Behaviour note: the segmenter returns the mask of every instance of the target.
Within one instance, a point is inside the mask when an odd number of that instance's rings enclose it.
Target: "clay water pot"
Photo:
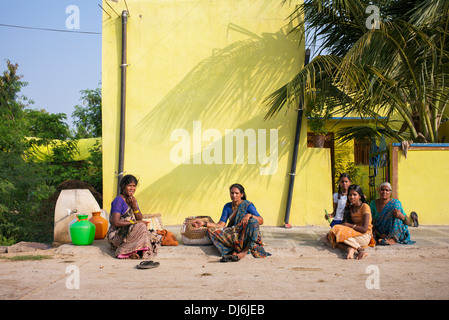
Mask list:
[[[91,222],[95,225],[95,234],[94,238],[95,240],[99,240],[104,239],[107,233],[108,229],[108,221],[104,218],[101,215],[101,211],[95,211],[93,212],[92,213],[92,217],[88,220]]]

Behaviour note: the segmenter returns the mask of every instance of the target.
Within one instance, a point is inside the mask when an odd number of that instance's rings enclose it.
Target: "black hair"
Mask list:
[[[120,194],[124,195],[123,194],[124,191],[126,186],[131,183],[135,183],[137,187],[138,182],[137,178],[135,176],[131,175],[126,175],[124,176],[123,176],[120,182]]]
[[[366,197],[364,194],[362,189],[359,185],[353,184],[348,187],[348,194],[349,196],[349,192],[353,190],[359,194],[362,204],[365,203],[366,203]],[[349,198],[347,201],[347,204],[344,211],[344,215],[343,222],[346,222],[353,223],[350,214],[350,207]]]
[[[236,184],[232,184],[229,189],[231,191],[234,187],[238,189],[242,195],[242,200],[247,200],[246,198],[246,194],[244,188],[241,184],[235,183]]]
[[[338,199],[340,199],[341,191],[340,180],[343,178],[347,178],[350,182],[351,180],[350,175],[346,173],[342,173],[339,178],[338,181]]]
[[[360,195],[362,203],[366,203],[366,196],[364,194],[362,189],[359,185],[353,184],[348,187],[348,193],[349,195],[349,191],[353,190],[357,192]]]

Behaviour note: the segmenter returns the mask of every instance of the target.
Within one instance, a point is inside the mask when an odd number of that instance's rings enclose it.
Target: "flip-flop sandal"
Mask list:
[[[221,259],[218,261],[223,262],[230,262],[231,260],[231,255],[223,255]]]
[[[390,244],[384,239],[380,239],[378,243],[380,245],[385,246],[389,246]]]
[[[410,216],[413,221],[413,227],[417,227],[419,226],[418,217],[417,213],[413,211],[414,212],[411,212]]]
[[[138,265],[135,267],[138,269],[150,269],[158,267],[160,264],[159,262],[149,261],[143,261]]]
[[[240,260],[240,258],[236,255],[231,255],[230,261],[232,262],[236,262]]]
[[[238,256],[236,255],[225,255],[218,261],[223,262],[236,262],[240,260]]]

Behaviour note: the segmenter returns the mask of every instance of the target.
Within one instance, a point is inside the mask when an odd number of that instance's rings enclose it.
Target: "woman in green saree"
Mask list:
[[[396,243],[407,244],[411,244],[416,243],[411,240],[408,226],[414,225],[418,225],[417,214],[413,211],[409,218],[404,211],[401,203],[399,200],[391,198],[391,194],[392,190],[391,185],[387,182],[382,182],[378,188],[379,198],[371,201],[370,206],[373,217],[374,234],[377,239],[379,245],[392,245]]]
[[[255,258],[262,258],[272,255],[264,250],[260,234],[259,226],[263,224],[263,219],[257,211],[253,203],[247,200],[243,186],[239,184],[233,184],[230,188],[230,192],[231,202],[225,204],[219,223],[215,223],[199,220],[192,221],[192,225],[197,228],[202,227],[207,227],[209,235],[213,243],[222,255],[221,262],[238,261],[247,255],[249,250]]]

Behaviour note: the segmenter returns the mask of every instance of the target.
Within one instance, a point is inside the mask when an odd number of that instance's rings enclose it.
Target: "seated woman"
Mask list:
[[[396,243],[408,244],[412,244],[415,242],[410,240],[410,234],[408,229],[408,225],[417,224],[417,216],[414,212],[411,217],[407,217],[399,200],[391,198],[392,187],[388,182],[384,182],[379,185],[378,191],[379,193],[379,199],[373,200],[371,201],[370,206],[373,217],[374,235],[380,245],[392,245]]]
[[[356,185],[351,185],[348,189],[348,194],[347,196],[349,204],[345,209],[343,220],[343,223],[333,226],[329,233],[322,237],[322,241],[334,248],[337,247],[346,251],[347,253],[346,259],[353,259],[356,251],[358,252],[357,258],[358,260],[362,259],[369,254],[363,249],[368,246],[374,246],[375,244],[372,234],[372,221],[370,207],[365,203],[366,201],[365,196],[360,186]]]
[[[222,255],[221,262],[238,261],[245,257],[249,249],[254,258],[262,258],[272,255],[264,250],[260,234],[259,226],[263,224],[263,219],[259,214],[253,204],[247,200],[243,186],[239,184],[233,184],[230,188],[230,196],[232,201],[225,205],[219,223],[215,223],[198,220],[193,221],[192,224],[195,228],[202,227],[207,227],[211,239],[214,244]],[[225,223],[229,220],[227,227]]]
[[[133,175],[125,175],[120,182],[120,196],[116,197],[111,204],[110,225],[107,235],[107,240],[115,252],[115,256],[120,259],[128,258],[133,259],[140,259],[138,258],[148,259],[157,254],[157,250],[161,242],[161,237],[155,232],[151,232],[147,229],[147,225],[139,208],[137,201],[134,195],[138,181]]]

